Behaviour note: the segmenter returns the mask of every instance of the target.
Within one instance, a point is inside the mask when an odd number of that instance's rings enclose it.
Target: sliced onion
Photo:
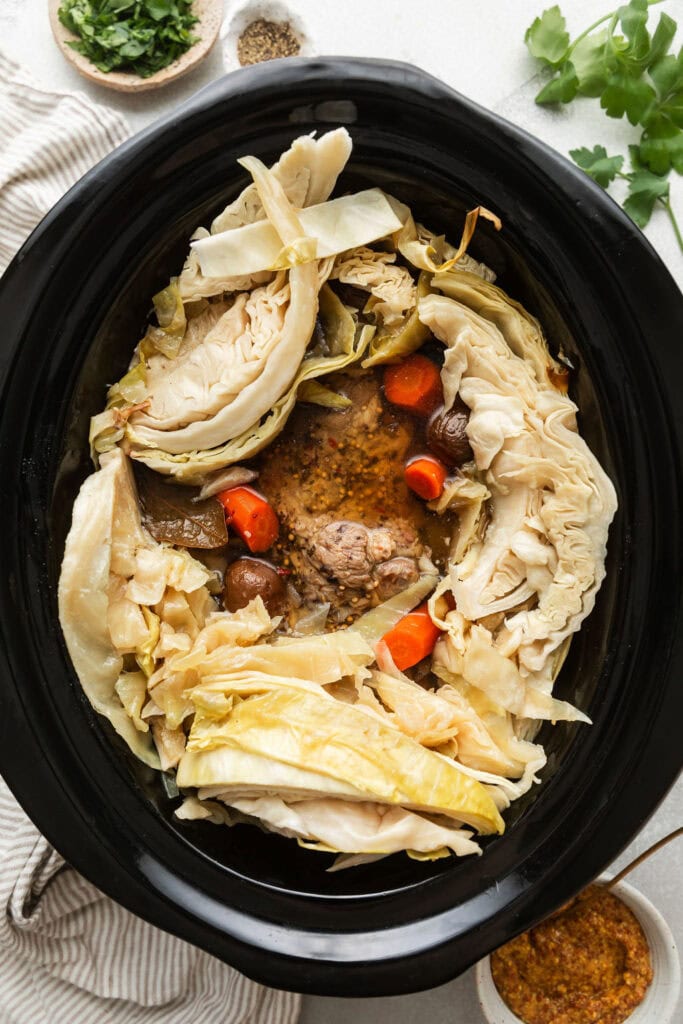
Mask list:
[[[202,487],[198,495],[195,500],[200,501],[229,488],[243,485],[252,481],[259,475],[253,470],[245,467],[233,465],[209,479]]]
[[[295,632],[300,635],[305,636],[323,633],[325,628],[326,623],[330,608],[330,602],[315,605],[298,619],[295,626]]]

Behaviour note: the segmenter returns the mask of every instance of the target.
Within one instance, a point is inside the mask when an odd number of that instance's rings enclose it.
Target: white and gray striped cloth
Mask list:
[[[149,925],[103,895],[64,861],[32,824],[0,778],[0,1024],[294,1024],[299,1015],[301,996],[263,988],[209,955]],[[0,52],[0,273],[37,222],[84,172],[129,135],[122,117],[78,94],[54,94],[36,84]]]

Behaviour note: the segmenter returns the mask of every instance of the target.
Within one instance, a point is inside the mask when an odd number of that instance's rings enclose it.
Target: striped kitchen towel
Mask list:
[[[200,950],[147,924],[102,894],[63,860],[31,823],[0,778],[0,1024],[222,1024],[294,1024],[300,1013],[300,996],[264,988]],[[128,128],[120,116],[78,94],[54,94],[37,85],[0,52],[0,272],[32,229],[67,189],[110,150],[128,137]]]
[[[123,118],[115,112],[91,103],[84,94],[55,93],[37,84],[16,64],[0,52],[0,274],[4,271],[11,258],[35,226],[65,192],[96,163],[129,136],[129,130]]]

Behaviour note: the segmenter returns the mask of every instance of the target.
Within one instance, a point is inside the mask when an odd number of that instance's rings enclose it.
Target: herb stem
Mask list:
[[[615,12],[610,12],[599,19],[577,36],[568,49],[565,59],[569,58],[579,42],[580,42],[590,34],[597,28],[605,22],[609,20],[613,17]]]
[[[594,31],[597,27],[614,18],[614,24],[609,31],[610,36],[613,34],[619,14],[619,9],[603,16],[579,34],[571,44],[566,54],[565,60],[569,58],[579,42],[580,42]],[[664,0],[648,0],[648,6],[652,6],[664,2]]]
[[[677,241],[680,249],[683,253],[683,237],[676,217],[669,199],[660,198],[659,201],[665,210],[668,216]]]

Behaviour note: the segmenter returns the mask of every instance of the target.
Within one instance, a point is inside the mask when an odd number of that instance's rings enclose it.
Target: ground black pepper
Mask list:
[[[288,22],[275,22],[262,19],[257,19],[249,24],[240,35],[237,45],[237,53],[240,64],[244,66],[279,58],[297,55],[300,51],[300,41]]]

